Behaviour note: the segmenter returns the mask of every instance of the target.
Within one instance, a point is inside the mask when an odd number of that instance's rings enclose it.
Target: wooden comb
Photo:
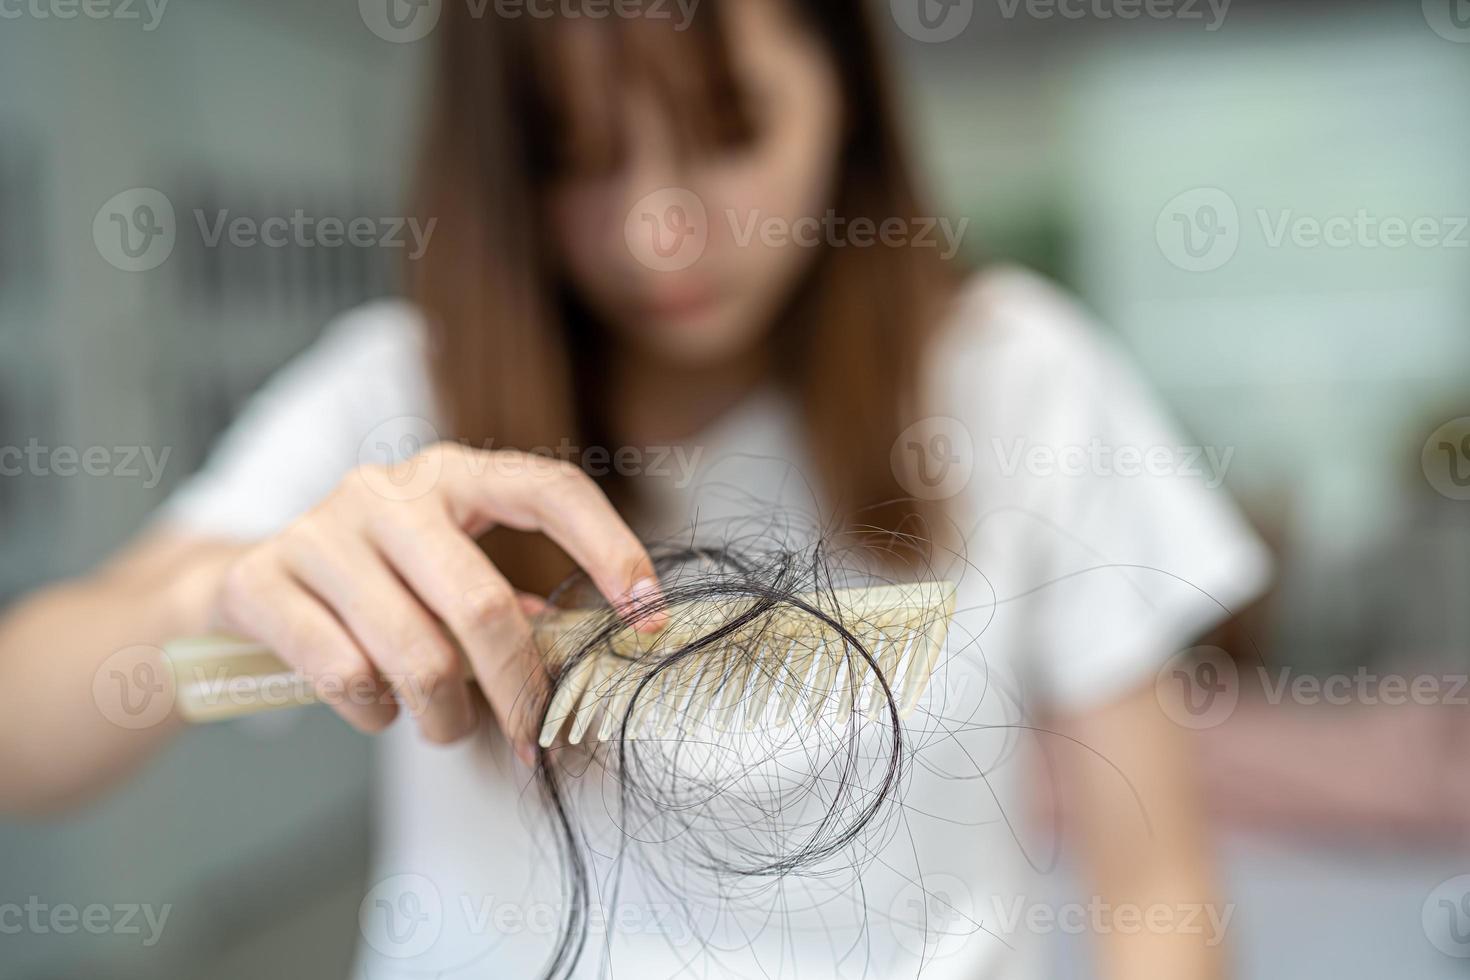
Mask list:
[[[592,642],[596,651],[581,658],[557,684],[542,727],[541,744],[548,747],[568,724],[567,741],[610,740],[626,725],[630,738],[666,733],[677,724],[700,723],[721,730],[813,723],[828,711],[841,723],[855,713],[877,718],[888,706],[881,675],[904,717],[914,709],[938,663],[956,601],[956,586],[945,581],[825,591],[796,597],[798,602],[821,611],[862,645],[866,658],[833,625],[788,602],[775,603],[733,630],[729,625],[759,606],[756,600],[690,601],[669,605],[667,626],[645,634],[611,620],[607,610],[555,610],[535,619],[534,640],[553,677],[562,673],[573,652]],[[172,641],[164,647],[181,716],[192,722],[210,722],[319,701],[312,684],[259,643],[225,635]],[[669,653],[728,630],[695,654],[664,663]]]

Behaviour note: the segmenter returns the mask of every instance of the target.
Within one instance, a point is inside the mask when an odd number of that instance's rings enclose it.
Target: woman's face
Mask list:
[[[683,153],[670,114],[661,109],[656,93],[634,85],[609,103],[620,113],[626,143],[617,169],[602,174],[572,174],[558,183],[550,197],[555,244],[561,267],[586,304],[633,349],[675,365],[709,367],[750,352],[762,342],[768,327],[827,238],[823,218],[830,204],[844,112],[836,70],[822,47],[780,0],[739,0],[721,5],[730,51],[731,69],[754,128],[754,139],[738,146]],[[670,87],[677,98],[679,78]]]

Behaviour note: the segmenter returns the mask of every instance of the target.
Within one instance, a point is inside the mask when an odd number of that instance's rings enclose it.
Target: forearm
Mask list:
[[[1194,739],[1163,716],[1150,685],[1121,700],[1064,722],[1062,728],[1088,750],[1068,754],[1068,811],[1074,815],[1083,873],[1096,897],[1095,944],[1101,975],[1109,980],[1219,980],[1227,975],[1226,944],[1232,909],[1221,900],[1213,867],[1211,843],[1200,802]]]
[[[1137,980],[1141,978],[1168,978],[1172,980],[1222,980],[1227,974],[1226,935],[1235,911],[1218,896],[1208,869],[1177,868],[1153,879],[1116,884],[1100,897],[1096,947],[1100,976],[1110,980]]]
[[[1108,980],[1133,980],[1158,977],[1173,980],[1222,980],[1227,974],[1227,936],[1234,912],[1221,896],[1212,859],[1211,847],[1186,759],[1191,740],[1180,737],[1171,748],[1152,747],[1153,767],[1130,766],[1132,785],[1143,808],[1128,816],[1131,800],[1118,795],[1119,787],[1095,787],[1092,794],[1093,818],[1084,829],[1086,874],[1093,884],[1099,906],[1097,947],[1100,975]],[[1166,784],[1158,779],[1172,770],[1176,777]]]
[[[212,583],[234,550],[231,546],[160,542],[140,547],[92,576],[45,589],[0,615],[0,796],[0,811],[41,811],[70,803],[124,776],[162,744],[178,727],[158,647],[170,638],[204,629]]]

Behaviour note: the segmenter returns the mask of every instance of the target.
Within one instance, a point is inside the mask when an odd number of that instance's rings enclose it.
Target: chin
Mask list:
[[[660,320],[653,324],[646,324],[641,332],[645,346],[658,358],[688,368],[712,367],[745,355],[760,342],[761,333],[758,328],[750,326],[732,309],[712,309],[707,312]]]

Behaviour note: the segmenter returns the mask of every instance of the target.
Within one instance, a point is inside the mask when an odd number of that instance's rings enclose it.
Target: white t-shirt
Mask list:
[[[941,666],[906,732],[911,750],[898,810],[875,832],[820,866],[821,874],[743,884],[671,873],[660,855],[687,853],[674,844],[635,843],[618,857],[617,805],[594,774],[577,788],[592,858],[591,932],[577,977],[830,977],[1023,978],[1042,975],[1015,903],[1038,894],[1030,867],[1047,860],[1052,842],[1027,834],[1021,748],[1039,737],[1024,730],[1037,701],[1080,710],[1152,681],[1163,663],[1264,586],[1269,561],[1197,452],[1175,433],[1114,349],[1064,296],[1030,273],[1011,269],[982,273],[965,289],[931,359],[927,392],[934,421],[913,440],[930,451],[923,487],[946,494],[945,511],[964,536],[963,557],[939,569],[960,585],[959,607]],[[382,738],[376,886],[363,900],[359,976],[373,978],[538,977],[552,947],[562,906],[559,857],[529,773],[492,738],[442,749],[421,741],[411,721],[402,719]],[[201,472],[166,505],[161,519],[196,533],[247,538],[271,534],[313,505],[353,466],[411,452],[435,433],[423,324],[412,307],[386,302],[350,313],[258,395]],[[788,402],[767,390],[657,461],[644,456],[659,517],[643,534],[750,518],[767,523],[783,507],[810,509],[810,461]]]

